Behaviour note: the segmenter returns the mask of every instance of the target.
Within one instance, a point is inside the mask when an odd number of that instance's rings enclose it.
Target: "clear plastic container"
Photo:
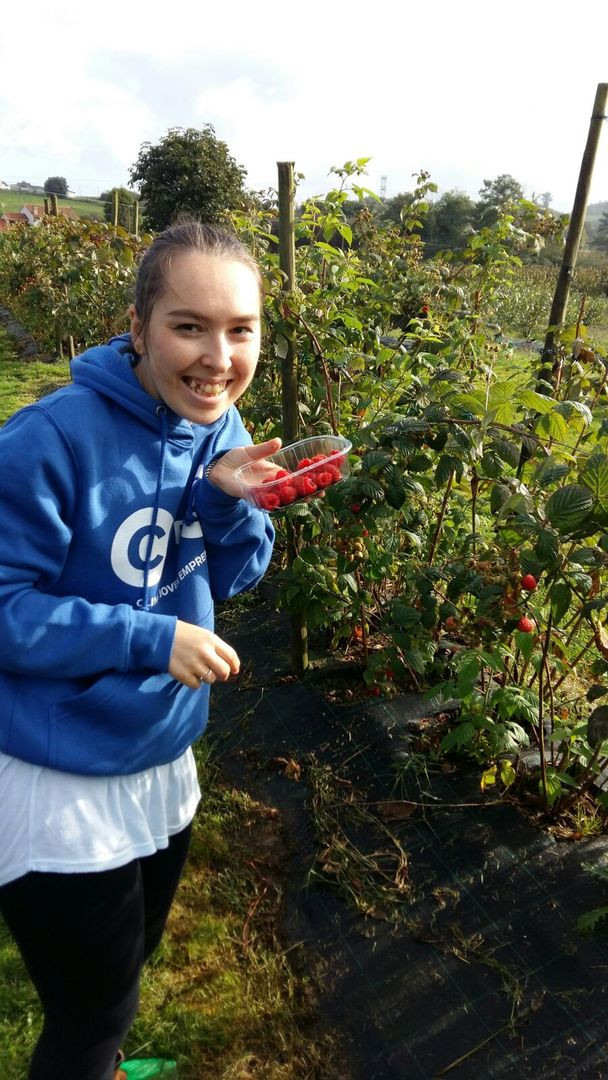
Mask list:
[[[341,436],[321,435],[307,438],[287,446],[268,457],[241,467],[234,473],[241,486],[242,497],[255,506],[268,512],[278,511],[289,505],[314,497],[349,475],[350,471],[348,456],[353,444]]]

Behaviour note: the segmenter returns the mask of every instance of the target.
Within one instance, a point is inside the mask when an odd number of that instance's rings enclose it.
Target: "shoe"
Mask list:
[[[128,1080],[127,1073],[119,1067],[125,1061],[125,1056],[121,1049],[119,1050],[116,1055],[114,1073],[114,1080]]]

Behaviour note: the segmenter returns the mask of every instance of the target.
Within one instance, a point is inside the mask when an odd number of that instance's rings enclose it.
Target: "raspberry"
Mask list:
[[[520,583],[522,589],[529,591],[534,591],[537,586],[537,580],[532,574],[528,574],[523,576]]]
[[[525,633],[530,633],[534,631],[535,625],[533,621],[527,617],[523,616],[519,621],[517,625],[517,629]]]
[[[319,487],[326,487],[335,482],[334,477],[331,471],[318,469],[320,470],[315,470],[315,478],[316,482]]]
[[[280,504],[280,500],[279,495],[272,492],[261,492],[257,497],[258,506],[262,509],[267,511],[271,511],[278,508]]]
[[[306,496],[314,493],[317,489],[317,485],[312,477],[312,476],[307,475],[298,478],[296,484],[297,491],[300,496]]]
[[[285,483],[280,484],[277,490],[282,506],[294,502],[298,495],[297,487],[291,483],[283,482]]]
[[[357,503],[353,502],[350,507],[351,511],[355,514],[358,514],[361,510],[361,504]]]
[[[308,458],[303,458],[297,465],[297,470],[301,470],[308,467],[312,464],[312,460]]]
[[[323,454],[317,454],[310,459],[311,464],[321,462],[326,460],[326,456]]]

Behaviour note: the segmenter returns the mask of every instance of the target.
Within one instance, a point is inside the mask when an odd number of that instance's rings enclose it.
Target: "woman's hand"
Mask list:
[[[219,488],[227,494],[238,498],[242,496],[240,486],[234,479],[234,473],[236,469],[251,462],[260,460],[278,451],[281,446],[281,438],[275,438],[260,444],[256,444],[232,449],[222,456],[214,465],[209,477],[209,482]],[[273,475],[277,467],[269,464],[268,469],[269,475]]]
[[[234,649],[211,631],[183,621],[178,620],[168,671],[178,681],[194,689],[200,688],[201,683],[212,683],[216,681],[225,681],[240,671],[240,660]]]

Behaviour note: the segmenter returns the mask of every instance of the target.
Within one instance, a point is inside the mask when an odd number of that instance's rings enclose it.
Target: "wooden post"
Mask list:
[[[58,198],[56,194],[50,194],[50,208],[51,206],[50,212],[52,216],[58,216],[59,211],[58,204]]]
[[[293,162],[278,162],[279,232],[279,265],[285,276],[283,291],[285,307],[289,308],[289,297],[295,286],[295,191]],[[294,329],[290,329],[287,333],[283,333],[281,342],[282,368],[282,404],[283,438],[285,445],[297,440],[299,427],[296,334]],[[290,616],[290,640],[292,669],[295,674],[302,675],[309,663],[308,652],[307,627],[305,618],[300,612]],[[296,521],[286,521],[287,556],[288,565],[292,564],[300,550],[300,530]]]
[[[112,194],[112,225],[116,228],[118,225],[119,211],[119,200],[118,191],[115,189]]]
[[[44,211],[45,215],[49,215],[49,200],[48,198],[44,198]]]
[[[597,88],[585,150],[583,155],[570,223],[568,228],[561,267],[553,299],[542,359],[544,365],[552,364],[550,378],[554,386],[559,374],[559,362],[556,355],[555,338],[563,324],[580,243],[584,227],[585,217],[593,170],[602,123],[606,118],[606,107],[608,99],[608,83],[599,84]],[[549,376],[549,371],[541,372],[541,377]]]
[[[135,199],[133,206],[133,234],[137,237],[139,233],[139,200]]]

